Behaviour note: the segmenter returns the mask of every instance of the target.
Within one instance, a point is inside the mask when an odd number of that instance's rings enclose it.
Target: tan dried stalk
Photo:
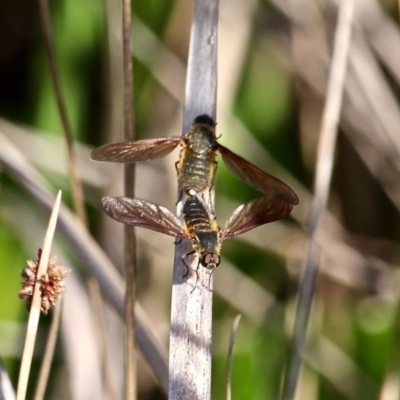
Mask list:
[[[61,190],[59,192],[54,205],[45,236],[36,276],[37,278],[35,283],[32,301],[27,328],[27,334],[25,340],[24,348],[22,357],[18,382],[17,395],[17,400],[25,400],[26,396],[27,386],[29,377],[37,331],[41,310],[41,302],[42,302],[40,289],[41,283],[39,278],[46,273],[49,260],[51,246],[53,239],[59,211],[61,202]]]
[[[327,204],[332,174],[334,155],[344,87],[351,36],[354,5],[354,0],[342,0],[340,4],[339,15],[334,43],[334,49],[331,68],[328,83],[326,104],[323,115],[318,151],[315,184],[315,194],[312,202],[309,223],[310,235],[306,257],[304,273],[301,284],[294,330],[292,357],[286,373],[282,399],[287,400],[292,400],[295,396],[306,340],[307,327],[311,309],[319,263],[320,252],[318,242],[322,220]]]
[[[125,362],[125,396],[126,400],[131,400],[136,399],[137,393],[137,369],[135,316],[136,288],[136,240],[134,226],[124,225],[124,266],[126,287],[125,292],[125,321],[126,325],[125,340],[126,357]],[[133,90],[133,76],[131,40],[131,4],[130,0],[123,0],[122,5],[122,42],[123,64],[123,86],[124,108],[124,141],[134,141],[134,135]],[[126,164],[124,167],[124,176],[125,196],[134,198],[135,168],[135,164]]]
[[[212,295],[213,279],[203,267],[198,268],[198,278],[194,272],[197,268],[197,260],[193,260],[188,276],[185,277],[186,267],[182,261],[182,257],[191,251],[191,244],[184,240],[176,246],[174,268],[171,313],[170,350],[169,369],[169,400],[192,399],[210,399],[211,393]],[[218,14],[218,0],[195,0],[190,42],[183,128],[183,135],[188,131],[195,117],[202,114],[207,114],[214,118],[216,114]],[[214,209],[214,204],[208,204],[209,209]],[[211,195],[209,201],[213,202],[213,195]]]

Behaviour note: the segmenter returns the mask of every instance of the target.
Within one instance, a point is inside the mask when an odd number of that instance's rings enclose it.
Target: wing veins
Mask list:
[[[187,233],[181,220],[168,209],[143,200],[124,197],[104,197],[102,200],[102,206],[105,212],[112,218],[125,224],[141,227],[162,233],[174,237],[188,238],[189,234]]]
[[[285,202],[296,206],[299,202],[298,197],[291,188],[277,178],[269,174],[227,148],[219,144],[218,145],[218,150],[220,153],[227,168],[236,176],[254,188],[265,194],[272,196]]]
[[[246,232],[257,227],[280,219],[290,214],[293,207],[292,205],[270,196],[263,196],[237,207],[233,212],[226,223],[224,230],[221,233],[221,240],[224,240]]]
[[[143,161],[147,161],[158,158],[163,158],[174,150],[184,139],[180,137],[171,137],[167,138],[162,138],[142,140],[131,142],[121,142],[105,144],[93,150],[91,154],[91,159],[98,161],[118,162],[123,163],[129,163]]]

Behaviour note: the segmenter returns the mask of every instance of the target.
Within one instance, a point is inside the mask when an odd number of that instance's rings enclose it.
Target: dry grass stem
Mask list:
[[[318,269],[320,253],[317,242],[317,238],[320,233],[320,228],[327,203],[333,167],[333,162],[345,79],[347,67],[348,51],[350,46],[354,4],[354,0],[342,0],[340,4],[338,20],[334,43],[334,47],[330,74],[328,79],[327,98],[323,116],[320,137],[318,146],[315,185],[315,193],[311,207],[309,220],[310,236],[305,263],[304,272],[300,289],[294,332],[292,356],[285,378],[283,393],[283,400],[292,400],[295,396],[300,370],[306,339],[306,334]]]
[[[173,279],[173,289],[172,293],[170,347],[169,372],[170,381],[169,388],[169,399],[174,400],[186,398],[210,399],[211,392],[212,292],[213,285],[212,278],[206,269],[198,266],[198,261],[195,257],[190,265],[189,276],[185,276],[186,268],[181,258],[191,251],[191,244],[187,241],[183,241],[176,246]],[[183,127],[183,135],[187,132],[196,116],[206,113],[215,119],[216,112],[218,17],[218,0],[195,0],[190,40]],[[209,209],[214,209],[214,204],[208,204]],[[208,200],[213,203],[213,193]],[[178,203],[178,215],[180,215],[180,208]]]
[[[400,33],[387,16],[383,17],[382,6],[376,0],[364,0],[356,10],[358,19],[361,20],[364,29],[355,29],[352,42],[352,48],[349,58],[348,78],[345,89],[346,94],[345,105],[342,110],[342,128],[355,149],[371,172],[382,185],[385,191],[395,206],[399,209],[400,199],[399,186],[394,183],[399,175],[399,151],[400,145],[397,133],[397,128],[400,123],[400,111],[391,86],[376,57],[378,55],[394,79],[398,81],[399,61],[399,53]],[[325,48],[315,51],[316,46],[320,46],[319,38],[324,35],[324,25],[318,26],[318,34],[314,34],[315,30],[314,20],[307,25],[298,21],[300,13],[288,14],[293,24],[303,34],[303,40],[298,46],[300,50],[299,55],[295,54],[296,64],[296,71],[307,84],[318,93],[324,95],[325,87],[325,80],[320,78],[326,75],[328,55]],[[314,40],[310,42],[309,38],[314,36]]]
[[[231,380],[232,376],[233,352],[233,349],[235,341],[236,334],[239,324],[241,317],[240,313],[235,319],[232,328],[230,336],[229,343],[227,362],[226,383],[226,398],[227,400],[231,400],[232,396],[232,392],[231,394],[232,388],[232,384]]]
[[[125,370],[125,398],[128,400],[137,398],[137,367],[135,321],[134,310],[136,299],[136,280],[137,274],[136,267],[136,240],[134,226],[124,225],[124,267],[126,287],[125,292],[125,318],[126,326],[125,347],[126,351]],[[124,0],[122,3],[122,42],[123,64],[124,116],[124,141],[134,141],[133,87],[133,77],[131,39],[132,34],[131,19],[131,0]],[[135,198],[135,163],[124,165],[124,176],[125,196]]]
[[[39,0],[41,24],[44,37],[46,53],[48,59],[50,70],[52,83],[54,88],[58,110],[60,116],[68,152],[69,168],[72,194],[73,194],[74,207],[78,215],[85,225],[87,225],[87,220],[86,211],[84,205],[84,198],[82,185],[79,179],[77,169],[73,135],[64,98],[59,75],[54,47],[51,30],[50,18],[47,0]]]
[[[54,312],[47,340],[46,341],[46,347],[43,358],[39,376],[34,396],[34,400],[42,400],[44,397],[46,389],[52,362],[61,322],[62,311],[63,307],[63,302],[62,297],[59,303]]]
[[[41,303],[40,280],[36,279],[33,295],[32,302],[27,328],[27,333],[21,362],[17,393],[17,400],[23,400],[26,398],[26,394],[32,359],[36,336],[41,309]],[[59,191],[51,214],[43,245],[39,264],[36,276],[40,278],[46,273],[49,260],[51,244],[52,244],[54,234],[61,202],[61,191]]]

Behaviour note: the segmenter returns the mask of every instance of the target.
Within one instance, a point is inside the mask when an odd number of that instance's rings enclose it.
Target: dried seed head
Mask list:
[[[40,285],[41,299],[41,310],[45,315],[52,306],[56,305],[58,299],[61,293],[65,292],[65,286],[63,280],[70,271],[70,270],[57,263],[56,256],[50,256],[46,273],[42,275],[39,281]],[[27,261],[27,266],[21,273],[23,280],[22,288],[19,293],[18,297],[27,300],[27,309],[30,310],[32,302],[34,287],[41,255],[41,250],[38,251],[38,259],[35,263],[31,260]]]

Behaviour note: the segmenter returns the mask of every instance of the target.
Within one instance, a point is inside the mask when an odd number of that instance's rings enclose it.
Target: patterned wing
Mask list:
[[[290,214],[293,207],[292,205],[281,201],[276,198],[268,196],[264,196],[251,201],[240,206],[235,209],[229,218],[224,229],[221,233],[221,241],[243,233],[262,225],[268,223],[278,220]]]
[[[260,169],[251,163],[225,147],[219,144],[218,149],[228,169],[236,176],[241,179],[254,188],[265,194],[267,194],[283,201],[289,204],[296,205],[299,203],[299,199],[292,189],[278,179]]]
[[[143,200],[124,197],[104,197],[102,200],[102,206],[105,212],[112,218],[125,224],[132,225],[145,228],[175,237],[188,238],[190,237],[184,228],[184,225],[178,217],[166,208]]]
[[[173,151],[184,139],[180,137],[170,137],[168,138],[162,138],[143,140],[131,142],[123,142],[106,144],[97,148],[92,151],[91,156],[92,159],[98,161],[104,161],[126,163],[131,163],[141,161],[147,161],[158,158],[164,157]]]

